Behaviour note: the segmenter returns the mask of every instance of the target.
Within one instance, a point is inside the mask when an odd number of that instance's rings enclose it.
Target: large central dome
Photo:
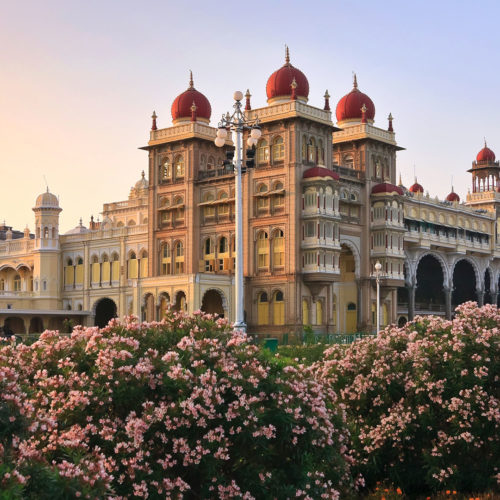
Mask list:
[[[193,113],[192,109],[193,103],[195,106],[196,120],[209,123],[211,115],[211,106],[209,101],[203,94],[194,88],[192,73],[190,73],[190,79],[189,88],[177,97],[172,104],[171,111],[174,125],[184,121],[190,121]]]
[[[368,95],[365,94],[358,89],[357,78],[354,74],[353,88],[350,93],[341,98],[336,107],[336,116],[338,122],[351,121],[361,121],[362,117],[362,112],[363,104],[366,108],[366,118],[369,123],[373,122],[375,114],[375,105]]]
[[[291,84],[295,80],[297,86],[296,91],[297,99],[307,102],[309,93],[309,84],[305,75],[298,69],[293,66],[290,62],[289,51],[287,46],[286,51],[285,64],[271,75],[267,81],[266,90],[269,105],[282,100],[286,101],[290,100],[292,92]]]

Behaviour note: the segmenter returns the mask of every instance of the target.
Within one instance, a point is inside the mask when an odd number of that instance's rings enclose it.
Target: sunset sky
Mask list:
[[[452,182],[463,199],[470,185],[470,174],[466,172],[486,138],[490,147],[500,156],[498,37],[499,2],[492,1],[471,2],[459,1],[342,1],[307,2],[287,1],[220,2],[124,1],[4,1],[0,1],[0,221],[19,229],[35,227],[32,209],[37,195],[46,189],[45,178],[51,191],[60,196],[62,233],[77,225],[81,216],[86,226],[91,215],[98,216],[105,202],[125,200],[147,163],[147,153],[137,149],[147,143],[152,111],[157,110],[159,127],[171,126],[170,107],[174,98],[188,87],[189,69],[193,70],[195,86],[212,102],[212,126],[232,104],[232,91],[251,89],[253,108],[266,105],[265,87],[268,76],[284,62],[284,44],[289,44],[292,63],[306,74],[310,85],[309,104],[322,106],[325,89],[330,90],[332,106],[352,88],[352,71],[357,72],[359,88],[370,96],[376,105],[375,125],[386,128],[388,114],[392,111],[397,140],[406,150],[398,153],[398,168],[407,187],[413,182],[414,164],[419,182],[434,196],[445,197]]]

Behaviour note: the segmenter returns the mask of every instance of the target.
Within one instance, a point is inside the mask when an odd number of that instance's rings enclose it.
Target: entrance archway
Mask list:
[[[115,303],[112,299],[106,298],[101,298],[97,303],[95,309],[95,326],[98,326],[100,328],[104,328],[109,322],[113,318],[117,317],[117,307]]]
[[[220,315],[220,317],[224,317],[223,297],[220,292],[214,289],[209,289],[211,290],[206,291],[203,297],[201,308],[201,310],[207,313]]]
[[[184,292],[183,291],[179,291],[176,296],[176,300],[174,305],[173,305],[172,309],[178,312],[184,312],[186,309],[186,296]]]
[[[170,302],[170,296],[165,292],[164,292],[160,294],[159,311],[159,321],[163,320],[165,317],[167,313]]]
[[[444,276],[442,267],[438,259],[430,254],[428,254],[421,258],[418,264],[416,276],[417,286],[415,293],[415,309],[418,311],[432,311],[445,309],[445,299],[443,286],[444,280]]]
[[[4,324],[4,329],[7,330],[7,329],[11,331],[12,333],[17,334],[24,334],[25,332],[25,327],[23,319],[18,317],[9,317],[5,319]]]
[[[143,316],[143,321],[150,322],[154,321],[155,317],[155,303],[154,296],[150,293],[149,293],[144,296],[144,300],[143,311],[142,310]]]
[[[492,280],[491,279],[491,272],[489,268],[485,270],[484,281],[484,304],[491,304],[492,302],[491,285]]]
[[[477,301],[476,284],[476,275],[472,264],[468,260],[462,259],[456,263],[453,273],[453,285],[452,304],[455,306],[467,301]]]
[[[30,319],[29,333],[41,333],[44,331],[42,318],[38,317],[34,317]]]

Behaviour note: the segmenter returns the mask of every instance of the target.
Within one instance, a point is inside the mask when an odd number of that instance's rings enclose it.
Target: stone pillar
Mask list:
[[[361,291],[362,284],[359,279],[358,281],[357,279],[357,306],[356,310],[357,314],[357,326],[356,331],[359,331],[360,327],[361,326],[363,322],[362,309],[362,289]]]
[[[415,296],[416,286],[412,285],[407,287],[408,291],[408,320],[411,321],[414,319],[415,313]]]
[[[84,242],[84,255],[83,259],[84,265],[83,288],[83,309],[87,311],[90,310],[90,294],[89,289],[90,279],[89,246],[89,242]]]
[[[452,317],[452,287],[443,287],[445,298],[445,309],[446,319],[450,320]]]
[[[478,306],[481,307],[484,305],[484,290],[478,289],[476,289]]]
[[[498,302],[498,291],[494,291],[496,292],[491,292],[492,304],[496,306]]]

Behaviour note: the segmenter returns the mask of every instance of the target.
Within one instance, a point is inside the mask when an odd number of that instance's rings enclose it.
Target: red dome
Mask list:
[[[375,107],[373,102],[370,97],[358,90],[356,74],[354,77],[353,89],[338,102],[336,109],[337,122],[341,122],[345,120],[362,120],[362,113],[361,109],[365,104],[366,108],[366,119],[373,121],[375,114]]]
[[[422,193],[424,192],[424,188],[417,182],[415,180],[415,182],[409,189],[410,192],[415,193]]]
[[[177,97],[174,101],[171,108],[171,112],[174,123],[178,120],[183,119],[191,119],[192,113],[191,108],[194,102],[196,106],[196,117],[202,121],[209,121],[211,116],[211,105],[207,98],[200,92],[194,88],[193,83],[192,75],[191,73],[190,85],[188,89]]]
[[[452,202],[459,202],[460,200],[460,198],[458,194],[453,191],[453,187],[452,189],[452,193],[451,191],[446,198],[447,201]]]
[[[382,183],[375,185],[372,189],[372,194],[377,194],[386,193],[391,194],[396,193],[400,195],[403,195],[403,189],[393,184],[389,183]]]
[[[305,75],[298,69],[293,66],[290,62],[288,48],[286,50],[286,55],[285,64],[271,75],[267,81],[266,90],[268,101],[275,98],[291,96],[292,92],[291,87],[294,78],[297,85],[296,90],[297,97],[300,98],[308,99],[309,89],[309,84]]]
[[[487,147],[486,143],[485,141],[485,145],[483,149],[477,154],[476,161],[479,162],[494,162],[495,160],[495,155],[493,151]]]
[[[330,177],[336,180],[339,180],[339,175],[335,172],[323,167],[312,167],[305,171],[303,175],[304,179],[308,178],[321,177]]]

